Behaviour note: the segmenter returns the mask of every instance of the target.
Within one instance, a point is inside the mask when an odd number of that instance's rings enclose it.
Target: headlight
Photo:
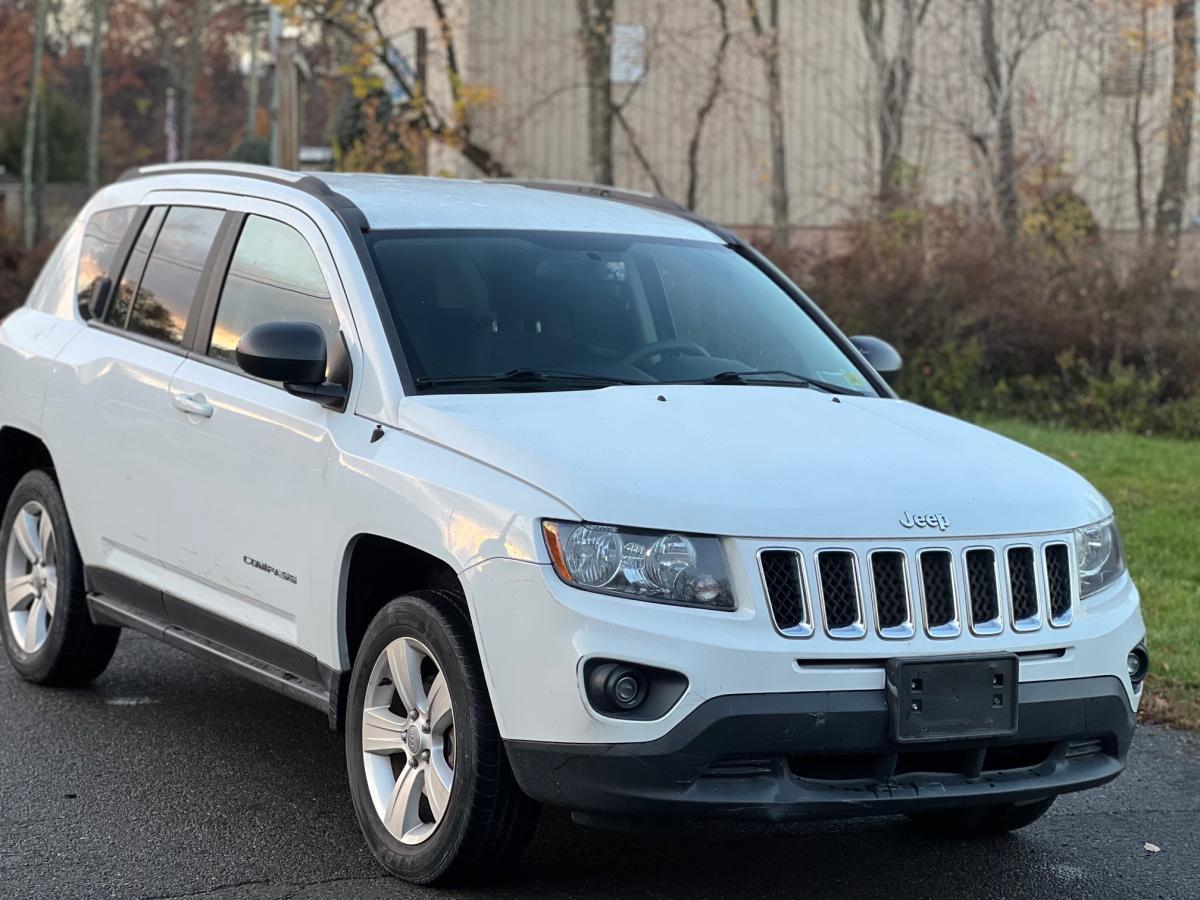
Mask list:
[[[544,521],[543,531],[548,550],[556,572],[564,582],[583,589],[649,601],[731,611],[735,607],[727,569],[719,541],[713,537],[646,531],[601,525]]]
[[[1119,533],[1112,517],[1097,523],[1074,530],[1074,539],[1081,598],[1086,598],[1115,582],[1126,570],[1124,555]]]

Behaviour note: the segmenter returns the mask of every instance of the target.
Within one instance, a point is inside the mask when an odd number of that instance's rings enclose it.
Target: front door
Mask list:
[[[338,457],[333,431],[347,419],[345,414],[288,394],[281,385],[250,378],[235,365],[234,350],[241,335],[256,324],[272,321],[307,321],[323,327],[330,350],[330,380],[349,377],[340,331],[345,328],[330,287],[338,284],[325,242],[312,222],[288,208],[265,201],[247,199],[224,279],[214,279],[193,352],[173,376],[169,388],[174,408],[164,427],[164,506],[160,544],[165,570],[164,592],[172,619],[299,674],[306,674],[290,649],[308,644],[301,633],[314,591],[314,561],[327,493],[325,476]]]

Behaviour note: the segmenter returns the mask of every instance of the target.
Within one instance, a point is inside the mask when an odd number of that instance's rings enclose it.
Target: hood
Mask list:
[[[403,400],[398,424],[406,430],[540,487],[574,510],[582,520],[633,527],[764,538],[839,538],[966,537],[1067,530],[1107,516],[1112,509],[1100,494],[1072,470],[1021,445],[983,429],[899,400],[834,396],[809,389],[737,385],[658,385],[550,392],[427,395]]]

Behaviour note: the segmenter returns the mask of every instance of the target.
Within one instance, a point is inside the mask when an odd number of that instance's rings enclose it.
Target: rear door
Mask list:
[[[350,371],[341,333],[352,327],[331,258],[320,231],[306,216],[286,206],[247,198],[227,247],[228,261],[212,284],[193,352],[170,380],[173,409],[165,425],[162,547],[168,608],[174,619],[302,676],[306,658],[289,650],[305,643],[300,632],[315,595],[333,596],[337,551],[319,538],[328,515],[327,475],[338,457],[336,434],[353,417],[287,393],[280,384],[250,378],[236,366],[233,353],[242,334],[258,323],[280,320],[314,322],[324,330],[331,354],[327,379],[349,384]],[[231,622],[252,630],[230,629]]]
[[[207,263],[227,213],[198,194],[185,205],[164,204],[133,209],[121,248],[114,255],[85,253],[80,272],[80,304],[89,318],[88,326],[60,355],[48,390],[43,427],[55,445],[58,474],[94,589],[157,608],[157,588],[162,578],[157,544],[162,491],[161,470],[162,427],[171,377],[185,359],[185,347],[194,328],[207,275]],[[96,292],[96,286],[107,256],[115,289]],[[112,241],[112,229],[97,228],[98,242]]]

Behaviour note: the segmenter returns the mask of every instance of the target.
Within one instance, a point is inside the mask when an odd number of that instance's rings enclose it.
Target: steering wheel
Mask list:
[[[694,342],[682,339],[671,339],[658,341],[637,349],[630,353],[619,361],[620,365],[637,367],[640,362],[653,356],[674,353],[690,356],[708,357],[712,355],[702,347]]]

